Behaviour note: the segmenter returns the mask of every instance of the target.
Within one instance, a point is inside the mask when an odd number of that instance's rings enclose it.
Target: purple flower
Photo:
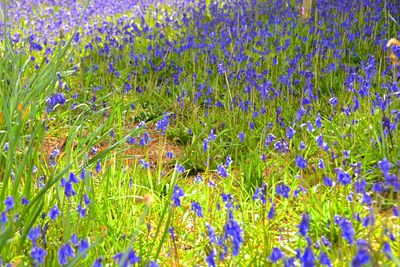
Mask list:
[[[59,216],[61,214],[57,205],[55,205],[49,212],[48,217],[49,215],[50,219],[54,221],[55,219],[56,221],[57,216]]]
[[[400,45],[393,45],[392,48],[392,52],[397,56],[395,57],[400,58]]]
[[[41,233],[41,227],[40,225],[36,227],[32,227],[29,231],[28,236],[27,234],[28,239],[30,239],[35,246],[36,242],[36,241],[39,237],[40,239]]]
[[[270,257],[269,257],[272,262],[275,263],[279,261],[279,260],[285,256],[283,252],[278,248],[274,247],[272,250]]]
[[[179,199],[185,195],[183,189],[182,189],[177,185],[175,185],[172,197],[172,202],[173,200],[174,207],[178,207],[181,206],[181,200]]]
[[[336,168],[335,170],[337,175],[337,178],[338,182],[344,185],[347,185],[351,183],[352,181],[352,179],[350,175],[345,172],[340,168]]]
[[[302,266],[307,267],[311,267],[315,266],[315,257],[312,250],[310,246],[307,246],[302,256],[301,257]]]
[[[117,260],[119,265],[122,266],[126,267],[130,265],[133,265],[140,262],[140,257],[135,254],[137,253],[133,250],[131,248],[128,252],[127,257],[124,261],[125,262],[122,262],[124,255],[123,253],[119,253],[114,256],[114,260],[115,258]]]
[[[290,140],[291,140],[296,132],[293,128],[290,127],[286,129],[286,137]]]
[[[265,182],[264,184],[263,182],[262,187],[260,187],[256,188],[255,192],[252,198],[254,201],[258,199],[260,199],[263,204],[267,203],[266,202],[265,193],[266,195],[266,186],[267,186]]]
[[[9,196],[3,201],[5,202],[3,202],[6,207],[6,210],[9,211],[14,208],[15,204],[14,198],[13,196]]]
[[[33,262],[35,262],[40,265],[42,265],[44,263],[45,257],[47,254],[47,252],[42,248],[35,246],[33,246],[31,250],[31,255],[30,253]]]
[[[69,176],[69,182],[74,183],[79,183],[79,181],[76,175],[74,174],[76,173],[71,172]]]
[[[174,153],[172,151],[168,151],[166,154],[166,157],[170,159],[172,159],[174,157]]]
[[[269,219],[273,219],[275,215],[275,203],[272,203],[272,204],[268,213],[267,218]]]
[[[301,155],[297,155],[295,161],[296,165],[300,168],[302,169],[307,168],[307,162]]]
[[[95,168],[97,174],[98,173],[102,171],[101,163],[100,160],[98,160]]]
[[[339,217],[340,216],[336,216],[335,218],[336,224],[339,224],[340,230],[341,228],[343,238],[344,238],[350,243],[348,244],[353,244],[354,240],[355,231],[352,224],[348,219]]]
[[[64,187],[64,191],[65,195],[69,198],[76,195],[76,193],[71,182],[67,181],[69,182],[65,182]]]
[[[302,236],[306,237],[309,229],[309,225],[310,217],[309,213],[305,213],[302,215],[302,219],[298,227],[299,228],[299,232]]]
[[[388,242],[384,242],[383,245],[383,246],[382,250],[389,259],[392,259],[393,258],[393,254],[390,244]]]
[[[369,263],[370,261],[370,256],[367,249],[363,248],[359,249],[358,249],[357,253],[353,259],[352,262],[352,266],[355,267],[360,267],[365,265]]]
[[[66,265],[68,262],[68,258],[74,258],[75,256],[75,254],[71,246],[67,243],[66,243],[62,245],[58,252],[58,261],[60,265]]]
[[[46,107],[47,112],[51,112],[57,104],[62,105],[66,102],[66,98],[65,98],[64,94],[60,93],[56,93],[46,100],[47,102],[47,109]]]
[[[88,240],[86,239],[81,239],[81,240],[78,247],[79,253],[83,253],[88,250],[90,246]]]
[[[211,249],[210,253],[208,254],[207,254],[206,258],[206,262],[208,266],[213,267],[217,266],[216,265],[214,258],[215,258],[216,254],[214,250],[215,249]]]
[[[177,173],[184,173],[185,171],[185,170],[184,166],[183,166],[179,164],[178,165],[177,163],[176,168]]]
[[[329,267],[333,266],[332,265],[332,263],[328,256],[322,249],[321,252],[319,254],[319,262],[321,265],[325,265]]]
[[[230,167],[233,162],[230,156],[228,155],[226,158],[225,162],[225,166],[228,167]]]
[[[170,123],[170,115],[165,115],[162,119],[156,122],[156,130],[160,130],[162,135],[164,135]]]
[[[321,159],[319,159],[318,164],[318,168],[320,169],[324,169],[325,168],[324,161]]]
[[[175,241],[175,231],[174,227],[170,227],[168,230],[168,231],[170,234],[173,241]]]
[[[400,215],[399,210],[397,206],[393,206],[392,208],[393,212],[393,216],[398,217],[400,217]]]
[[[78,214],[79,212],[80,217],[84,218],[86,217],[87,209],[86,207],[81,205],[82,204],[78,204],[77,208]]]
[[[275,191],[277,195],[281,195],[285,198],[289,198],[290,187],[284,184],[285,183],[282,183],[278,184]]]
[[[191,208],[195,213],[198,217],[203,217],[203,214],[201,205],[197,202],[192,202],[191,204]]]
[[[150,167],[150,164],[143,159],[140,159],[139,162],[141,164],[142,168],[147,169],[151,168]]]
[[[233,256],[238,256],[241,245],[244,241],[242,234],[243,234],[243,230],[239,225],[234,219],[232,210],[230,210],[228,222],[225,225],[224,230],[226,237],[230,236],[232,240],[232,246]]]
[[[242,132],[241,131],[238,135],[238,137],[240,141],[240,143],[243,143],[245,138],[245,134]]]
[[[218,175],[224,178],[228,177],[228,175],[227,171],[223,165],[221,163],[218,167],[217,172]]]
[[[99,258],[95,260],[92,266],[93,267],[103,267],[102,261],[104,260],[101,258]]]
[[[21,204],[25,206],[29,205],[30,203],[30,202],[26,197],[22,196],[21,200]]]

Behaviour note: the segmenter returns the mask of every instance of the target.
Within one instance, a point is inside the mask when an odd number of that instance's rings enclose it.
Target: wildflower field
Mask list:
[[[400,3],[396,0],[313,1],[311,11],[305,11],[300,0],[2,0],[0,34],[0,266],[347,266],[400,266],[400,41]]]

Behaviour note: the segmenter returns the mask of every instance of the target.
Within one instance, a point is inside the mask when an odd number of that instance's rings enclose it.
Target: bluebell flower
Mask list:
[[[272,204],[268,213],[267,218],[269,219],[273,219],[275,215],[275,203],[272,203]]]
[[[6,211],[3,211],[1,214],[0,218],[2,226],[4,226],[7,222],[8,220]]]
[[[52,208],[50,209],[52,210],[50,210],[48,215],[50,219],[54,221],[55,219],[56,221],[57,216],[59,216],[61,214],[57,205],[56,205]]]
[[[304,150],[306,147],[306,145],[304,141],[301,141],[300,146],[299,144],[299,148],[300,150]]]
[[[274,247],[272,250],[271,254],[269,258],[273,263],[275,263],[279,261],[279,260],[285,256],[283,252],[278,248]]]
[[[40,225],[36,227],[32,227],[29,231],[27,236],[28,238],[29,239],[30,239],[34,245],[36,244],[36,240],[40,238],[41,234],[41,227]]]
[[[185,169],[183,165],[178,164],[177,163],[176,168],[177,173],[184,173],[185,171]]]
[[[197,202],[192,202],[191,204],[191,208],[195,213],[198,217],[203,217],[203,214],[201,205]]]
[[[399,208],[397,206],[393,206],[392,208],[393,212],[393,216],[398,217],[400,217]]]
[[[316,119],[316,126],[317,128],[321,128],[322,126],[322,122],[320,113],[318,112]]]
[[[9,148],[9,142],[6,142],[4,145],[3,150],[6,152],[8,152]]]
[[[263,183],[261,187],[256,188],[255,192],[252,198],[254,201],[258,199],[260,199],[263,204],[267,203],[266,202],[265,193],[266,195],[266,187],[267,187],[266,183]]]
[[[3,202],[6,207],[6,211],[9,211],[14,208],[15,204],[14,198],[13,196],[9,196],[3,201],[5,202]]]
[[[290,140],[291,140],[296,132],[292,127],[290,127],[286,129],[286,137]]]
[[[183,189],[182,189],[177,185],[175,185],[172,197],[172,202],[173,200],[174,207],[178,207],[181,206],[181,200],[179,199],[185,195]]]
[[[275,135],[274,135],[271,133],[267,135],[265,139],[265,146],[267,147],[276,139]]]
[[[337,216],[335,220],[336,224],[339,224],[340,230],[341,228],[343,238],[344,238],[350,243],[348,244],[353,244],[354,241],[355,231],[352,224],[348,219]]]
[[[66,99],[63,93],[58,93],[54,94],[49,98],[45,101],[47,101],[47,107],[46,109],[48,113],[52,111],[57,104],[62,105],[66,102]]]
[[[168,151],[166,154],[166,157],[170,159],[172,159],[174,157],[174,153],[172,151]]]
[[[217,173],[218,175],[224,178],[228,177],[228,175],[227,171],[223,165],[221,163],[219,166],[218,164]]]
[[[83,253],[88,250],[90,246],[88,240],[86,239],[81,239],[79,244],[78,249],[79,253]]]
[[[313,132],[316,130],[314,128],[310,121],[308,121],[307,124],[308,131],[312,133]]]
[[[233,256],[238,256],[239,252],[241,246],[244,241],[242,234],[243,234],[243,230],[239,225],[234,219],[232,210],[230,210],[229,214],[229,218],[226,224],[225,225],[224,230],[226,237],[230,236],[232,241],[232,248]]]
[[[392,48],[392,51],[394,55],[396,55],[397,58],[400,58],[400,45],[394,45],[390,48]]]
[[[67,243],[66,243],[62,245],[58,252],[58,261],[60,265],[66,265],[68,262],[68,258],[74,258],[75,256],[75,254],[71,246]]]
[[[156,122],[156,130],[160,130],[162,135],[164,135],[170,123],[170,115],[168,114],[166,115],[160,120]]]
[[[66,183],[65,181],[64,187],[64,191],[65,195],[69,198],[76,195],[76,193],[71,182],[67,181]]]
[[[41,265],[44,263],[45,257],[47,254],[46,250],[42,248],[35,246],[33,246],[30,253],[31,257],[33,262],[38,264]]]
[[[103,267],[102,261],[104,260],[101,258],[99,258],[95,260],[92,266],[93,267]]]
[[[302,219],[298,227],[299,229],[299,233],[304,237],[306,237],[310,226],[309,225],[310,217],[309,213],[305,213],[302,215]]]
[[[280,195],[284,197],[285,198],[289,198],[290,187],[284,184],[285,183],[281,183],[279,184],[278,184],[275,191],[277,195]]]
[[[319,260],[320,264],[323,265],[330,267],[332,266],[331,260],[329,258],[326,253],[322,250],[320,251]]]
[[[358,249],[357,253],[353,259],[352,262],[352,266],[355,267],[360,267],[368,264],[369,263],[371,258],[367,249],[363,248],[359,249]]]
[[[86,176],[86,170],[84,169],[82,169],[80,175],[80,179],[83,180],[84,180],[84,179]]]
[[[86,217],[87,209],[86,207],[81,205],[82,204],[78,204],[77,209],[78,213],[80,216],[80,217],[84,218]]]
[[[323,159],[319,159],[318,164],[318,168],[320,169],[324,169],[325,167]]]
[[[290,258],[285,258],[284,261],[284,267],[293,267],[297,266],[295,264],[295,258],[293,257],[288,257]]]
[[[174,227],[169,227],[168,230],[169,234],[170,232],[171,238],[174,242],[175,240],[175,231]]]
[[[150,167],[150,164],[143,159],[140,159],[139,162],[141,164],[142,168],[147,169],[151,168]]]
[[[215,258],[216,254],[214,250],[215,249],[211,249],[211,251],[207,254],[206,258],[206,262],[208,266],[212,267],[216,267]]]
[[[145,267],[159,267],[159,266],[156,262],[152,261],[150,261],[148,265]]]
[[[365,180],[366,179],[361,179],[357,180],[354,184],[355,190],[356,188],[356,193],[364,193],[365,191],[365,189],[367,184]]]
[[[133,265],[140,262],[141,260],[139,256],[138,256],[134,250],[130,249],[128,252],[127,259],[123,262],[121,262],[124,256],[124,254],[123,253],[119,253],[114,256],[114,260],[115,258],[117,260],[119,265],[122,266],[126,267],[130,265]]]
[[[230,156],[228,155],[226,158],[225,162],[225,166],[228,167],[230,167],[233,162]]]
[[[208,150],[209,146],[209,139],[207,138],[203,140],[203,151],[206,152]]]
[[[383,245],[383,246],[382,250],[389,259],[393,259],[393,254],[390,244],[388,242],[384,242]]]
[[[100,160],[98,160],[95,168],[97,174],[98,173],[102,171],[101,163]]]
[[[76,32],[73,38],[74,42],[77,43],[79,42],[80,38],[80,33],[78,32]]]
[[[21,204],[24,206],[26,206],[30,204],[30,202],[26,197],[22,196],[21,199]]]
[[[84,194],[84,202],[86,205],[90,205],[91,202],[87,194]]]
[[[313,253],[312,248],[309,246],[307,246],[301,258],[302,266],[307,267],[311,267],[315,266],[315,257]]]
[[[76,173],[70,172],[69,178],[69,182],[74,183],[79,183],[79,181],[76,175],[74,174]]]
[[[302,169],[307,168],[307,162],[301,155],[297,155],[295,159],[295,162],[298,167]]]
[[[352,179],[350,175],[345,172],[340,168],[336,168],[335,170],[337,175],[337,178],[338,182],[344,185],[347,185],[351,183],[352,181]]]
[[[73,245],[78,246],[79,244],[79,240],[78,236],[74,233],[73,233],[70,240],[72,244],[75,244]]]
[[[240,141],[240,143],[243,143],[245,138],[245,134],[242,132],[241,131],[238,135],[238,137]]]

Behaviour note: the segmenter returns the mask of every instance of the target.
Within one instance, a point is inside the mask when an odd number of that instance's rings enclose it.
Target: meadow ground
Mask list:
[[[390,38],[400,38],[400,6],[397,0],[314,1],[309,18],[302,17],[301,2],[292,0],[189,0],[67,0],[2,0],[2,11],[0,56],[0,265],[9,266],[271,266],[400,266],[400,136],[399,132],[400,110],[399,65],[400,43]]]

